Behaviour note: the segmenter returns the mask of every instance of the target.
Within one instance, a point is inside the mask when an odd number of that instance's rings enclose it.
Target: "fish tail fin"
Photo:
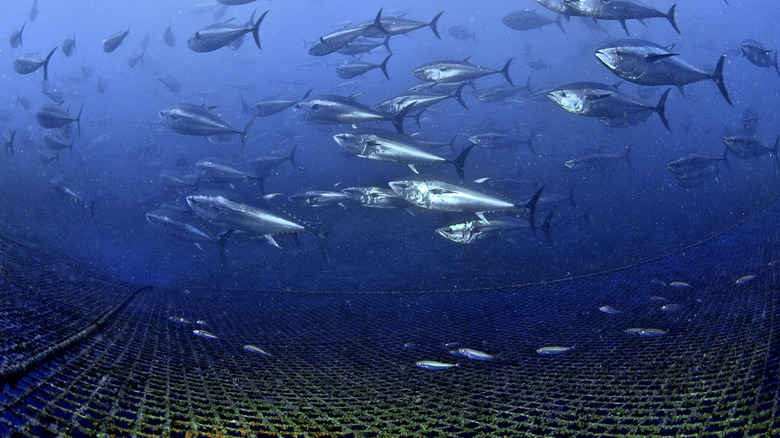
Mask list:
[[[259,49],[262,49],[261,44],[259,38],[259,28],[262,22],[269,11],[270,10],[266,10],[254,24],[251,31],[252,33],[253,38],[256,44]]]
[[[666,120],[665,111],[666,101],[671,90],[669,87],[664,93],[660,99],[655,109],[661,119],[662,123],[670,133],[671,131],[667,118]]]
[[[389,44],[390,40],[390,36],[386,37],[384,42],[383,45],[388,52],[388,53],[392,54],[393,53],[391,49]]]
[[[383,9],[384,8],[380,8],[371,26],[377,29],[381,32],[385,34],[388,34],[387,30],[385,29],[381,23],[381,16]]]
[[[731,172],[731,168],[728,159],[728,148],[725,148],[722,157],[722,162],[723,160],[725,167],[729,170],[729,174]]]
[[[778,155],[779,150],[780,146],[780,135],[778,135],[773,149],[773,153],[775,158],[775,160],[779,168],[780,168],[780,155]]]
[[[676,4],[673,4],[665,16],[672,26],[677,33],[679,34],[681,33],[676,23],[675,18],[675,14]]]
[[[316,230],[317,236],[324,256],[329,267],[332,266],[332,261],[329,249],[328,240],[334,226],[343,216],[346,210],[342,209],[324,224]]]
[[[465,109],[469,109],[465,102],[462,98],[462,91],[466,84],[464,81],[458,88],[451,96],[452,97],[456,99]]]
[[[514,84],[509,74],[509,68],[513,59],[514,58],[510,58],[506,63],[504,66],[500,71],[500,73],[504,76],[508,83],[514,87]]]
[[[226,268],[226,245],[228,238],[232,235],[234,231],[233,229],[229,229],[229,230],[219,233],[218,238],[218,251],[220,259],[221,265],[222,263],[223,268]]]
[[[562,14],[558,14],[557,18],[556,18],[555,22],[560,29],[565,35],[566,32],[562,24],[561,20]]]
[[[387,69],[387,64],[389,60],[393,55],[394,54],[390,53],[379,66],[383,73],[389,81],[390,79]]]
[[[775,51],[774,62],[774,67],[779,77],[780,75],[780,69],[778,66],[778,53],[779,52]]]
[[[425,109],[423,109],[415,114],[413,117],[417,126],[421,129],[421,117],[422,115],[425,111]]]
[[[56,51],[57,47],[54,47],[49,53],[46,57],[43,64],[44,76],[44,81],[48,81],[48,65],[51,58],[55,51]]]
[[[248,131],[251,127],[257,118],[259,116],[255,115],[250,119],[250,120],[243,130],[240,133],[241,136],[242,150],[245,156],[246,150],[246,142],[248,134]]]
[[[88,207],[90,214],[91,219],[94,219],[94,212],[95,202],[97,201],[92,201]]]
[[[625,153],[623,157],[625,160],[630,170],[631,168],[632,170],[632,164],[630,158],[630,153],[632,145],[629,143],[626,149]]]
[[[461,179],[465,179],[464,168],[466,159],[469,154],[470,150],[476,145],[471,144],[462,151],[455,160],[452,161],[455,166],[459,176]]]
[[[22,48],[23,46],[22,34],[27,22],[28,21],[25,21],[22,26],[19,32],[19,43]]]
[[[398,133],[402,134],[404,133],[403,128],[403,124],[404,118],[408,115],[415,105],[417,101],[415,101],[408,105],[401,111],[391,119]]]
[[[574,198],[573,187],[574,186],[570,187],[569,194],[567,198],[567,200],[573,208],[577,209],[577,205]]]
[[[526,204],[523,205],[524,208],[528,209],[528,220],[532,230],[535,234],[536,230],[535,215],[536,206],[538,202],[545,187],[543,185]]]
[[[627,27],[626,20],[624,19],[619,20],[619,21],[622,27],[626,34],[626,35],[630,37],[630,33]]]
[[[551,245],[553,242],[551,231],[551,221],[553,216],[555,212],[555,208],[549,212],[544,221],[542,227],[546,239]]]
[[[17,131],[15,128],[11,133],[10,138],[8,145],[10,152],[11,157],[15,156],[14,155],[14,151],[13,144],[15,136],[15,135]]]
[[[429,24],[430,27],[437,38],[441,40],[441,37],[438,31],[437,26],[438,21],[441,16],[444,12],[445,11],[441,11],[433,18]]]
[[[536,138],[537,134],[536,127],[531,133],[526,143],[528,145],[529,149],[533,155],[538,156],[534,147],[533,143],[535,138]]]
[[[454,147],[454,143],[457,138],[457,135],[454,135],[449,143],[447,144],[450,148],[453,153],[455,151]]]
[[[295,153],[297,149],[298,145],[296,144],[293,148],[291,152],[287,158],[291,163],[295,169],[299,169],[295,161]]]
[[[242,107],[242,112],[247,115],[252,115],[251,111],[249,106],[244,99],[242,94],[240,94],[241,103]]]
[[[734,106],[728,94],[728,92],[725,86],[723,75],[723,68],[726,57],[725,52],[719,59],[714,72],[713,72],[711,77],[715,82],[726,101],[732,106]]]
[[[82,103],[79,113],[76,119],[77,127],[79,135],[79,137],[81,137],[80,126],[80,120],[82,113],[84,104]],[[71,146],[72,148],[72,145]]]

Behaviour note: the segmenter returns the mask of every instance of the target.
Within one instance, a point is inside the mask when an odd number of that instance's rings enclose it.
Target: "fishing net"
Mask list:
[[[712,239],[657,260],[601,274],[560,281],[507,288],[480,288],[476,279],[463,290],[375,291],[280,290],[266,286],[279,278],[251,284],[263,273],[231,271],[155,288],[119,282],[103,277],[4,224],[0,245],[0,436],[420,436],[771,436],[780,432],[777,334],[780,327],[780,241],[780,206],[776,203],[745,222]],[[450,351],[468,347],[494,355],[493,360],[473,360]],[[433,361],[459,365],[438,371],[415,366],[418,361]],[[556,346],[572,348],[560,354],[538,354],[537,349]],[[364,268],[374,265],[377,258],[356,256]],[[411,263],[405,265],[410,283],[416,275]],[[378,281],[355,272],[353,281]],[[598,308],[609,305],[621,313],[605,313]]]

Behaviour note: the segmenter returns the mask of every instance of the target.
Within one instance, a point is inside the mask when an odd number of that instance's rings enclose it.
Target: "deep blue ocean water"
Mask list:
[[[371,106],[423,82],[412,75],[413,69],[432,61],[464,59],[497,70],[512,58],[509,74],[519,88],[529,79],[533,93],[580,80],[612,84],[618,81],[593,55],[601,42],[627,37],[617,22],[599,21],[600,31],[578,16],[541,30],[514,31],[501,22],[508,13],[527,8],[553,20],[555,14],[533,1],[477,3],[462,1],[407,3],[402,2],[268,1],[224,8],[181,1],[104,2],[100,1],[57,2],[40,0],[38,16],[31,22],[27,1],[5,5],[0,22],[6,36],[26,22],[22,47],[0,44],[3,66],[0,129],[4,135],[16,129],[13,156],[0,154],[0,215],[98,271],[132,282],[157,284],[231,271],[236,281],[271,289],[373,290],[464,289],[534,283],[605,271],[659,257],[722,232],[775,200],[779,193],[777,157],[770,153],[754,158],[728,157],[729,169],[718,163],[692,184],[680,184],[665,164],[690,153],[722,155],[725,135],[744,134],[742,118],[750,108],[761,124],[752,135],[771,149],[780,131],[778,122],[780,79],[773,68],[756,67],[740,54],[739,43],[751,37],[772,50],[780,48],[775,24],[780,8],[774,1],[688,1],[676,7],[677,34],[664,17],[627,22],[632,37],[672,46],[674,52],[709,73],[725,52],[724,81],[734,105],[729,106],[711,80],[686,86],[684,96],[673,86],[666,104],[669,133],[654,113],[644,122],[625,128],[608,127],[593,118],[568,114],[544,96],[536,100],[525,90],[502,102],[481,102],[476,95],[506,82],[501,75],[486,76],[462,91],[467,110],[451,99],[426,110],[417,126],[412,118],[405,121],[406,132],[446,144],[455,136],[455,152],[469,144],[468,136],[495,131],[524,139],[534,136],[535,156],[524,146],[495,150],[474,147],[465,164],[466,186],[523,204],[540,187],[562,199],[540,203],[535,218],[540,224],[550,213],[551,242],[540,232],[514,231],[471,245],[454,244],[433,232],[436,228],[477,218],[474,214],[427,211],[408,205],[388,211],[349,204],[318,208],[298,205],[286,197],[309,190],[337,191],[348,186],[384,186],[390,181],[417,177],[404,164],[372,161],[349,155],[332,140],[333,135],[353,131],[351,126],[312,124],[292,109],[256,120],[249,130],[245,154],[236,134],[213,144],[203,137],[182,135],[164,126],[158,113],[180,103],[217,107],[211,111],[241,130],[252,117],[242,112],[241,99],[254,103],[265,97],[301,98],[304,94],[354,96],[358,102]],[[187,211],[185,197],[200,191],[216,193],[305,222],[314,230],[335,219],[328,241],[331,264],[327,263],[314,232],[277,236],[280,249],[239,234],[228,238],[222,260],[216,244],[196,244],[159,232],[144,216],[169,202],[180,205],[187,220],[215,235],[222,230]],[[354,58],[336,53],[319,58],[306,53],[318,37],[373,18],[381,7],[384,13],[427,22],[444,10],[437,26],[441,40],[428,27],[390,38],[389,81],[377,69],[349,81],[336,76],[335,67]],[[227,184],[202,182],[199,188],[166,188],[159,176],[161,172],[195,173],[195,163],[208,156],[241,165],[256,157],[285,156],[296,146],[296,168],[285,162],[269,171],[264,180],[265,192],[282,194],[271,200],[262,199],[255,181]],[[234,23],[245,24],[254,10],[269,11],[259,30],[260,51],[249,34],[238,51],[224,48],[204,54],[190,50],[186,43],[199,28],[235,17]],[[74,145],[52,160],[35,114],[45,105],[59,100],[75,115],[83,103],[80,131],[68,134]],[[48,82],[62,93],[56,100],[42,94],[42,71],[22,76],[12,69],[14,60],[27,53],[45,54],[75,34],[76,49],[69,58],[58,49],[50,60]],[[630,165],[621,159],[595,169],[574,171],[563,162],[593,153],[621,154],[630,146]],[[421,178],[461,183],[452,165],[418,166]],[[624,82],[618,89],[655,105],[666,87],[643,87]],[[129,28],[127,39],[112,53],[103,52],[102,40]],[[513,180],[489,188],[469,182],[486,177]],[[474,32],[475,39],[457,39],[448,31],[456,25]],[[360,60],[380,63],[387,53],[380,47]],[[177,39],[173,48],[163,42],[162,35],[169,23]],[[181,84],[180,92],[171,92],[159,81],[171,77]],[[63,195],[51,182],[57,180],[80,196]],[[128,59],[140,54],[148,36],[143,62],[131,67]],[[526,64],[536,58],[550,65],[537,71]],[[672,2],[655,0],[647,3],[665,12]],[[446,148],[433,151],[449,158],[455,154]],[[390,122],[366,125],[392,130]]]

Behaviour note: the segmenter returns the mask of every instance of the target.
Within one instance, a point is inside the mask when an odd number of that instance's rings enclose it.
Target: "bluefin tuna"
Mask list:
[[[775,50],[774,58],[769,57],[772,50],[768,50],[763,44],[758,41],[751,39],[747,39],[740,43],[740,48],[743,55],[753,64],[760,67],[769,68],[774,67],[779,77],[780,75],[780,70],[778,66],[778,52]]]
[[[129,33],[129,25],[127,30],[118,32],[107,38],[103,40],[102,45],[105,53],[110,53],[114,51],[124,42],[126,38]]]
[[[646,104],[637,99],[619,91],[613,86],[590,82],[581,82],[564,85],[548,92],[548,98],[565,110],[574,114],[598,118],[600,122],[608,126],[621,127],[630,126],[645,120],[651,113],[657,113],[667,130],[671,131],[665,116],[665,105],[670,89],[664,93],[656,106]]]
[[[12,32],[9,38],[9,41],[12,48],[15,48],[21,46],[23,47],[23,41],[22,34],[24,29],[26,25],[26,20],[21,27],[21,28]]]
[[[341,124],[356,125],[362,123],[384,121],[392,121],[399,133],[403,133],[403,120],[414,105],[409,105],[401,112],[394,116],[389,116],[359,103],[350,97],[331,95],[320,95],[294,104],[296,112],[311,123],[322,124]]]
[[[342,79],[351,79],[365,74],[375,69],[380,69],[387,79],[390,79],[387,69],[387,64],[392,55],[390,53],[383,61],[381,64],[377,64],[360,60],[356,61],[346,62],[336,67],[336,74]]]
[[[72,38],[70,37],[65,39],[61,47],[62,52],[65,56],[69,57],[72,55],[76,48],[75,38],[75,34]]]
[[[80,117],[81,117],[84,105],[82,104],[78,115],[74,117],[69,111],[63,108],[61,104],[45,104],[36,114],[36,118],[40,126],[48,129],[59,128],[73,122],[76,122],[80,136]]]
[[[163,233],[188,242],[208,242],[213,243],[218,240],[209,233],[204,230],[189,223],[179,219],[169,212],[162,210],[155,210],[145,214],[147,222],[155,228]]]
[[[395,162],[405,164],[415,173],[419,173],[415,166],[420,165],[428,165],[446,163],[450,163],[454,165],[460,177],[464,178],[464,168],[465,161],[473,145],[465,148],[457,158],[451,160],[423,150],[423,147],[412,138],[390,131],[375,129],[363,129],[355,132],[335,134],[333,138],[337,144],[356,156],[373,160]]]
[[[252,14],[248,23],[244,25],[238,25],[230,23],[233,19],[207,26],[194,33],[187,43],[190,49],[197,52],[211,52],[230,45],[241,38],[247,33],[251,33],[258,48],[262,49],[259,37],[259,27],[269,11],[265,11],[255,23],[254,20],[255,10]]]
[[[209,137],[224,135],[237,134],[241,136],[242,148],[245,152],[247,133],[257,117],[253,117],[248,123],[243,130],[239,130],[210,111],[212,108],[183,103],[166,109],[160,112],[160,118],[174,131],[186,135]]]
[[[732,152],[736,156],[740,158],[755,158],[768,153],[772,153],[779,168],[780,166],[780,154],[778,156],[780,144],[780,135],[777,137],[773,148],[770,148],[759,139],[751,136],[741,136],[728,136],[724,137],[724,142],[728,150]]]
[[[163,37],[164,42],[170,47],[174,47],[176,43],[176,35],[173,33],[172,28],[172,21],[169,20],[169,24],[167,28],[165,30],[162,37]]]
[[[311,56],[324,56],[338,51],[365,34],[370,30],[375,28],[385,33],[381,23],[381,19],[382,9],[380,9],[372,23],[354,28],[343,29],[320,37],[318,41],[312,45],[308,52]]]
[[[724,98],[729,104],[733,105],[726,89],[723,77],[723,68],[726,56],[725,54],[720,57],[713,72],[709,73],[694,66],[666,48],[648,41],[635,39],[627,39],[607,42],[601,45],[594,55],[611,71],[624,79],[637,84],[654,86],[665,85],[672,85],[677,87],[684,96],[683,86],[704,80],[714,80]]]
[[[468,61],[470,57],[460,61],[446,60],[429,63],[421,66],[414,70],[413,74],[420,79],[429,82],[457,82],[468,81],[495,74],[501,74],[510,85],[514,85],[509,74],[509,68],[513,59],[509,59],[501,70],[496,70],[479,66]]]
[[[34,72],[43,67],[44,75],[43,76],[44,81],[48,80],[48,64],[57,47],[55,47],[48,54],[45,59],[41,59],[37,53],[28,53],[14,60],[13,67],[16,72],[20,74],[29,74]]]
[[[244,114],[257,116],[258,117],[267,117],[276,114],[294,106],[299,102],[308,98],[312,90],[313,89],[309,89],[300,100],[286,99],[279,98],[278,96],[272,97],[267,97],[252,105],[248,105],[241,96],[242,106],[242,110]]]
[[[440,35],[437,28],[437,23],[444,11],[437,14],[430,22],[426,22],[410,19],[403,16],[391,17],[382,17],[380,22],[382,26],[373,26],[363,35],[370,38],[379,38],[396,35],[406,35],[411,32],[425,27],[429,27],[437,38],[441,39]]]
[[[387,183],[393,191],[408,202],[420,208],[441,211],[475,213],[483,222],[490,222],[485,218],[484,213],[496,211],[519,210],[526,212],[531,228],[535,230],[534,212],[538,201],[545,187],[538,190],[530,200],[523,204],[516,203],[488,195],[465,187],[436,180],[400,180]]]
[[[598,20],[615,20],[619,21],[626,34],[630,36],[625,20],[634,19],[641,21],[648,18],[666,18],[678,34],[680,33],[675,20],[675,14],[676,4],[671,6],[669,10],[665,13],[643,3],[633,0],[564,0],[564,3],[567,7],[576,11],[576,15],[583,15]]]

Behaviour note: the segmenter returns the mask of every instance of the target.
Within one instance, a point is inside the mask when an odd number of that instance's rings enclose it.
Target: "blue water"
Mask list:
[[[689,153],[723,154],[723,136],[740,131],[742,112],[751,107],[761,120],[755,136],[771,148],[780,130],[778,121],[780,80],[773,70],[753,66],[739,52],[739,43],[748,37],[762,42],[770,51],[780,47],[775,21],[780,9],[775,1],[687,1],[676,7],[679,36],[664,18],[627,22],[632,37],[674,46],[673,51],[708,72],[726,52],[725,83],[735,106],[728,106],[712,80],[685,86],[685,98],[673,88],[665,111],[673,132],[667,132],[656,115],[630,128],[608,128],[595,119],[568,114],[547,99],[534,100],[523,92],[503,102],[482,103],[469,86],[463,91],[468,110],[451,100],[438,104],[423,114],[419,129],[411,119],[405,122],[406,130],[445,144],[455,135],[457,151],[469,144],[467,137],[484,132],[506,132],[523,139],[534,133],[537,157],[524,148],[491,151],[475,147],[465,164],[466,180],[487,177],[523,179],[522,183],[483,190],[522,203],[540,187],[565,198],[571,190],[576,203],[559,200],[551,217],[553,242],[524,230],[468,246],[445,241],[433,229],[476,218],[472,215],[424,211],[413,207],[382,211],[354,205],[315,208],[292,205],[285,197],[306,190],[330,190],[359,185],[386,186],[388,181],[415,177],[403,164],[370,161],[346,154],[330,137],[353,129],[347,125],[313,125],[292,110],[257,120],[249,130],[245,155],[237,135],[215,145],[201,137],[180,135],[160,123],[159,111],[183,102],[206,106],[240,129],[251,119],[241,111],[241,97],[251,104],[265,97],[300,98],[310,87],[314,94],[354,95],[363,104],[374,105],[422,82],[410,73],[429,61],[469,58],[474,64],[497,69],[513,58],[509,74],[519,87],[529,80],[536,91],[582,80],[612,84],[619,80],[592,55],[601,41],[627,37],[617,22],[600,22],[604,31],[593,30],[577,17],[563,21],[564,33],[553,24],[540,30],[516,31],[501,24],[503,16],[526,7],[552,19],[556,15],[530,0],[491,2],[482,6],[467,1],[394,2],[274,1],[195,12],[195,2],[173,1],[98,2],[38,2],[39,14],[23,31],[23,48],[0,44],[3,69],[0,131],[17,130],[13,157],[0,157],[0,212],[5,219],[98,271],[139,283],[158,283],[247,267],[235,281],[271,288],[392,290],[474,288],[538,282],[598,272],[647,260],[679,249],[721,232],[773,201],[780,192],[777,166],[771,153],[750,160],[729,156],[730,171],[721,165],[692,189],[679,185],[664,164]],[[169,201],[181,204],[194,189],[166,189],[159,177],[160,171],[194,172],[194,163],[207,156],[240,162],[258,156],[284,156],[296,145],[297,170],[286,162],[267,174],[264,192],[284,194],[268,202],[261,198],[255,182],[201,186],[307,222],[314,229],[340,214],[329,238],[332,266],[327,265],[314,232],[276,238],[282,249],[238,236],[228,240],[224,267],[215,245],[181,241],[160,232],[147,222],[144,215]],[[307,44],[340,28],[372,19],[382,6],[386,15],[400,15],[427,22],[443,10],[438,26],[441,41],[427,27],[390,39],[389,81],[377,69],[352,80],[339,79],[334,67],[352,59],[344,55],[310,56]],[[13,61],[27,52],[45,54],[75,34],[77,48],[71,58],[55,51],[49,66],[49,82],[61,90],[64,104],[74,114],[84,104],[80,137],[73,131],[74,151],[62,150],[58,160],[42,162],[44,128],[37,123],[35,113],[52,99],[41,94],[42,71],[23,76],[12,70]],[[269,12],[259,31],[260,51],[249,36],[236,52],[226,47],[210,53],[195,53],[185,44],[197,29],[232,18],[244,24],[255,9]],[[596,171],[571,171],[563,162],[596,151],[618,155],[631,145],[631,167],[621,160]],[[0,21],[5,36],[28,20],[29,2],[8,2]],[[666,87],[644,88],[625,82],[619,89],[654,105]],[[423,178],[459,182],[452,165],[418,167]],[[103,53],[102,40],[129,27],[129,37],[115,52]],[[84,199],[77,203],[52,189],[51,178],[60,178]],[[478,91],[506,83],[499,74],[476,80]],[[459,40],[447,31],[453,25],[473,30],[477,39]],[[170,93],[157,79],[170,76],[181,83],[181,93]],[[143,63],[131,68],[127,58],[141,53],[141,42],[150,37]],[[161,35],[170,22],[177,41],[173,48],[163,43]],[[551,68],[537,71],[525,65],[532,57],[544,60]],[[387,56],[381,47],[361,59],[378,63]],[[192,222],[216,234],[221,230],[193,216]],[[554,208],[549,203],[536,212],[540,223]],[[672,2],[656,0],[648,3],[665,12]],[[19,105],[17,96],[30,101],[28,110]],[[90,77],[83,74],[82,65],[95,69]],[[375,126],[393,130],[389,122]],[[434,151],[450,157],[450,150]]]

